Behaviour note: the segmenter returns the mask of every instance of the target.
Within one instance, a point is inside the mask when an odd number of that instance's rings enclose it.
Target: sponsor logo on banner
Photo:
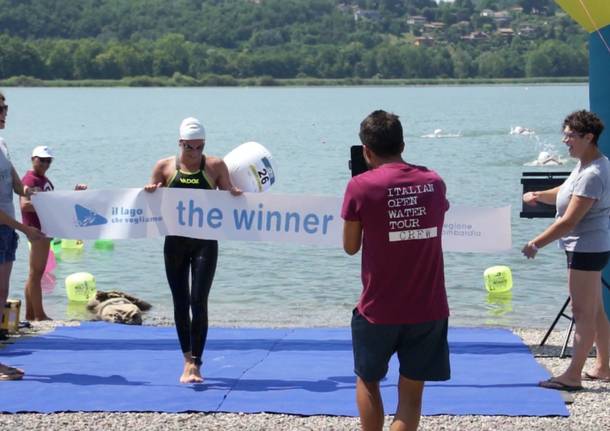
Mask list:
[[[108,222],[106,218],[89,209],[75,203],[75,209],[77,221],[77,226],[82,227],[100,225],[107,224]]]
[[[155,223],[163,221],[163,216],[146,216],[143,208],[130,208],[119,206],[111,207],[111,217],[109,222],[107,218],[101,215],[95,211],[75,203],[74,207],[76,215],[76,223],[78,227],[82,227],[97,226],[107,224],[128,224],[151,223]]]
[[[130,224],[151,223],[155,223],[163,221],[163,216],[146,216],[143,208],[132,208],[120,206],[115,206],[111,208],[112,217],[110,223],[117,224]]]

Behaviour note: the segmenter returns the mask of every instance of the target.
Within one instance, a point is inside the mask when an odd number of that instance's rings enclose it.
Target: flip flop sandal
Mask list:
[[[19,373],[0,373],[0,381],[6,381],[19,380],[23,379],[24,375],[25,374]]]
[[[583,387],[579,385],[571,385],[565,384],[553,379],[552,377],[548,379],[540,382],[537,384],[541,387],[548,389],[560,390],[570,392],[574,392],[578,391],[583,390]]]

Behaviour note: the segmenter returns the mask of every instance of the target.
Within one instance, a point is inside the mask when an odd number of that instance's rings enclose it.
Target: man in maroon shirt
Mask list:
[[[50,237],[31,243],[30,256],[30,268],[25,288],[26,320],[33,321],[51,320],[46,314],[43,306],[41,282],[47,263],[50,245]],[[46,176],[46,173],[50,167],[53,160],[53,154],[50,148],[46,146],[36,146],[31,155],[32,169],[27,171],[22,180],[23,184],[39,192],[45,192],[54,190],[54,186]],[[23,224],[41,229],[41,224],[29,197],[21,197],[20,204]],[[83,184],[77,184],[74,190],[84,190],[88,187]]]
[[[402,124],[396,115],[379,110],[366,117],[360,125],[360,139],[364,147],[363,151],[369,170],[351,179],[346,189],[342,210],[344,225],[343,242],[345,251],[351,255],[356,254],[362,246],[361,274],[363,289],[352,319],[352,338],[357,381],[356,396],[363,430],[381,430],[384,422],[384,410],[378,383],[386,374],[391,356],[396,352],[400,363],[399,402],[391,430],[416,430],[420,420],[424,381],[448,380],[450,376],[449,355],[447,332],[449,312],[445,290],[443,257],[441,243],[444,216],[449,207],[445,194],[445,184],[438,174],[424,167],[407,164],[401,157],[404,147]]]

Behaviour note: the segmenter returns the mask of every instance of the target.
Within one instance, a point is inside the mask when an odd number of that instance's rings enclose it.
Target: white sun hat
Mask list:
[[[53,153],[49,147],[47,146],[38,146],[33,149],[32,153],[32,157],[45,158],[54,158]]]

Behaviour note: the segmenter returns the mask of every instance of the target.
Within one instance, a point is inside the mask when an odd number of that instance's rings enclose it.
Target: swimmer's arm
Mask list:
[[[362,241],[362,226],[360,221],[349,221],[344,221],[343,236],[343,246],[344,250],[347,254],[352,255],[356,254],[360,249]]]
[[[523,195],[523,200],[526,204],[534,206],[538,202],[550,205],[555,205],[558,192],[559,192],[560,186],[551,189],[540,191],[528,192]]]
[[[166,176],[165,172],[167,165],[167,159],[162,159],[156,163],[152,173],[150,183],[144,186],[144,190],[148,192],[154,192],[157,188],[165,186]]]
[[[217,174],[216,178],[216,182],[218,189],[230,191],[231,194],[235,196],[241,195],[243,193],[240,189],[233,185],[230,176],[228,169],[225,162],[221,159],[215,158],[210,158],[210,164],[213,169]]]
[[[596,199],[580,196],[573,195],[563,216],[559,218],[542,233],[531,241],[537,248],[541,248],[558,239],[570,233],[574,228],[582,219],[595,203]]]

